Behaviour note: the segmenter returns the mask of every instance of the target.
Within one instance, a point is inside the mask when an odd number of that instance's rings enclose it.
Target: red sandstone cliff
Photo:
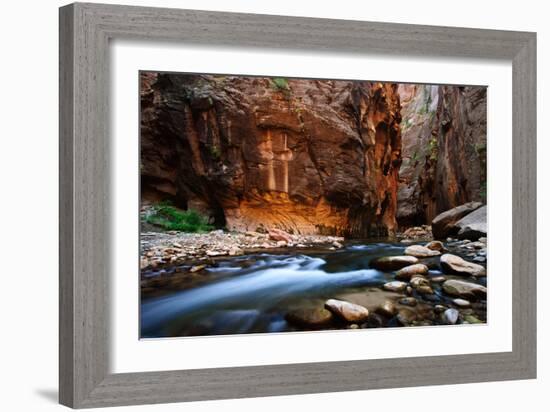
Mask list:
[[[315,233],[344,235],[351,237],[383,236],[396,231],[396,223],[398,174],[401,162],[400,102],[396,84],[345,81],[283,79],[256,77],[141,73],[141,180],[143,201],[170,198],[180,207],[197,209],[210,216],[216,224],[239,230],[255,230],[259,227],[275,227],[296,233],[308,234]]]
[[[486,120],[487,96],[485,87],[412,85],[400,85],[398,90],[402,101],[402,123],[403,161],[400,172],[397,218],[401,226],[430,222],[437,214],[470,201],[486,201],[486,150],[487,124]]]

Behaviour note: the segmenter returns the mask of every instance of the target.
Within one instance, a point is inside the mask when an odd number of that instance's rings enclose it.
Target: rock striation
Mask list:
[[[321,234],[363,238],[393,234],[398,226],[396,220],[398,175],[401,164],[401,108],[397,84],[357,81],[312,80],[258,77],[199,75],[142,72],[140,76],[141,88],[141,156],[140,161],[142,196],[143,202],[170,198],[178,207],[195,209],[208,216],[213,224],[240,231],[276,228],[295,234]]]

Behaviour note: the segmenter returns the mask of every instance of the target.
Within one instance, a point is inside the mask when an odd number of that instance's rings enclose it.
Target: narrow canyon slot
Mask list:
[[[429,85],[387,82],[149,72],[140,72],[140,240],[141,338],[395,327],[486,323],[487,248],[486,209],[487,88],[482,86]]]

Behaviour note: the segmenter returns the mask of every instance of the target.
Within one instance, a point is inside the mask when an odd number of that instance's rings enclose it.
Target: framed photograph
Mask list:
[[[60,8],[60,403],[78,408],[535,378],[536,374],[536,157],[536,35],[532,33],[77,3]]]

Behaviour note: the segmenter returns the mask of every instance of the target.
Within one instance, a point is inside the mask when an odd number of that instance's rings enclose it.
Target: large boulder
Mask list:
[[[346,321],[352,323],[360,323],[366,321],[369,315],[368,309],[360,305],[345,301],[333,299],[330,299],[325,302],[325,308],[329,310],[334,314]]]
[[[439,239],[444,239],[450,236],[456,235],[460,229],[456,225],[457,222],[467,215],[483,206],[483,204],[479,202],[470,202],[465,204],[464,204],[446,211],[436,216],[432,221],[431,227],[434,238]]]
[[[415,264],[418,262],[418,258],[411,256],[386,256],[384,257],[376,258],[370,261],[370,267],[380,270],[385,271],[391,271],[400,269],[407,266]]]
[[[467,215],[456,223],[456,227],[459,229],[457,234],[458,238],[463,239],[477,240],[481,237],[487,237],[487,208],[488,207],[484,206],[477,209],[471,213]]]
[[[478,299],[485,299],[487,294],[487,289],[483,286],[475,283],[463,281],[461,280],[451,279],[444,282],[442,286],[443,290],[449,295],[471,300]]]
[[[440,263],[441,267],[444,272],[458,275],[467,276],[471,276],[475,277],[486,276],[486,269],[481,265],[467,261],[458,256],[450,254],[445,254],[441,256]]]

